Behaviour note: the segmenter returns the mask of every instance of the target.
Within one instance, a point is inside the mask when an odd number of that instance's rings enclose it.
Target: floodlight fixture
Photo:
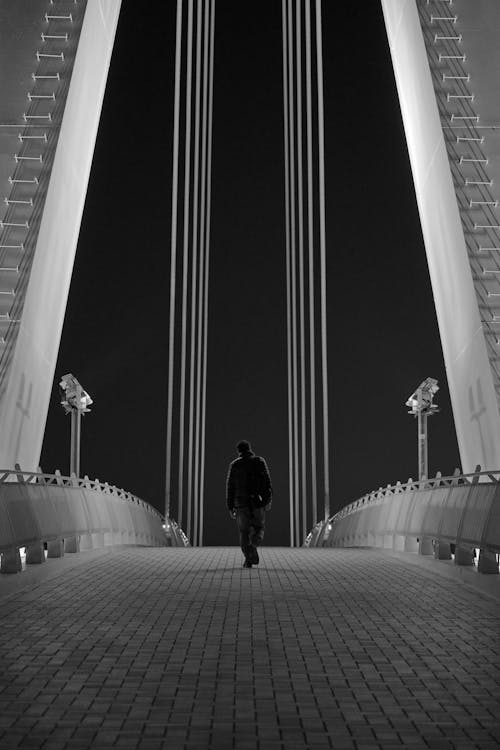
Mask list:
[[[73,374],[69,373],[62,376],[59,384],[61,404],[66,414],[71,414],[71,441],[70,464],[70,473],[74,474],[78,477],[80,473],[80,448],[81,418],[83,414],[90,412],[89,406],[94,402]]]
[[[61,404],[67,414],[75,410],[85,413],[90,412],[89,406],[94,402],[89,395],[82,387],[74,375],[70,374],[65,374],[61,379],[59,384],[61,397]]]
[[[436,413],[439,411],[439,407],[433,404],[433,398],[439,389],[436,378],[428,378],[421,383],[413,394],[409,398],[406,402],[406,406],[410,407],[409,413],[417,417],[418,411],[426,411],[429,413]]]
[[[418,419],[418,474],[419,480],[424,480],[428,478],[428,435],[427,418],[439,412],[439,406],[433,403],[433,399],[439,388],[437,380],[429,377],[425,379],[408,399],[405,405],[411,409],[407,412]]]

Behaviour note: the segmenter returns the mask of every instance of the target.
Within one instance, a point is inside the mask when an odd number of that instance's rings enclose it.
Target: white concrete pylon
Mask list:
[[[0,42],[3,56],[0,89],[0,120],[16,133],[11,153],[13,169],[0,177],[1,201],[6,199],[7,213],[0,229],[0,255],[11,255],[11,262],[0,264],[3,269],[20,266],[10,307],[1,314],[6,330],[0,335],[0,462],[4,467],[19,464],[25,469],[36,469],[39,461],[80,227],[106,83],[120,9],[120,0],[89,0],[85,3],[72,4],[72,20],[45,13],[41,2],[15,3],[8,10],[9,23],[0,25]],[[65,53],[59,52],[54,62],[58,70],[51,75],[43,74],[44,52],[33,50],[32,30],[40,27],[52,38],[51,44],[65,44]],[[42,119],[49,127],[49,136],[30,137]],[[42,96],[48,97],[44,104],[51,112],[42,116],[35,111]],[[36,159],[26,151],[31,143],[37,143]],[[20,190],[29,191],[29,197],[19,195]],[[0,270],[0,274],[12,274],[11,270]],[[66,34],[72,43],[66,45]],[[3,86],[9,85],[8,96]]]

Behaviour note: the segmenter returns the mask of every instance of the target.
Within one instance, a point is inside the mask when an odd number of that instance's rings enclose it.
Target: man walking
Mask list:
[[[239,457],[230,464],[227,480],[226,500],[228,509],[232,518],[236,520],[239,531],[241,548],[245,558],[244,567],[249,568],[260,562],[257,547],[263,541],[265,526],[265,511],[270,509],[272,498],[272,487],[269,473],[265,460],[254,454],[248,441],[242,439],[237,446]]]

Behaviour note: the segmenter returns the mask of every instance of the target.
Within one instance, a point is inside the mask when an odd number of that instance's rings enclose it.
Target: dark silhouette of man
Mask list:
[[[272,500],[272,487],[269,473],[265,460],[254,454],[248,441],[242,439],[237,446],[239,457],[230,464],[227,479],[226,497],[228,509],[232,518],[236,520],[240,537],[240,545],[245,558],[244,567],[249,568],[260,562],[257,548],[263,539],[265,528],[265,511],[270,509]]]

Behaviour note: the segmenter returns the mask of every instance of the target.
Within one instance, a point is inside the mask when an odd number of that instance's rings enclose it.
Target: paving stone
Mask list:
[[[0,747],[54,750],[137,750],[292,750],[308,748],[350,750],[403,747],[415,750],[489,750],[500,745],[500,611],[493,599],[416,564],[372,550],[313,550],[263,549],[261,566],[243,571],[239,551],[233,548],[159,549],[125,547],[95,557],[26,586],[9,583],[0,614]]]

